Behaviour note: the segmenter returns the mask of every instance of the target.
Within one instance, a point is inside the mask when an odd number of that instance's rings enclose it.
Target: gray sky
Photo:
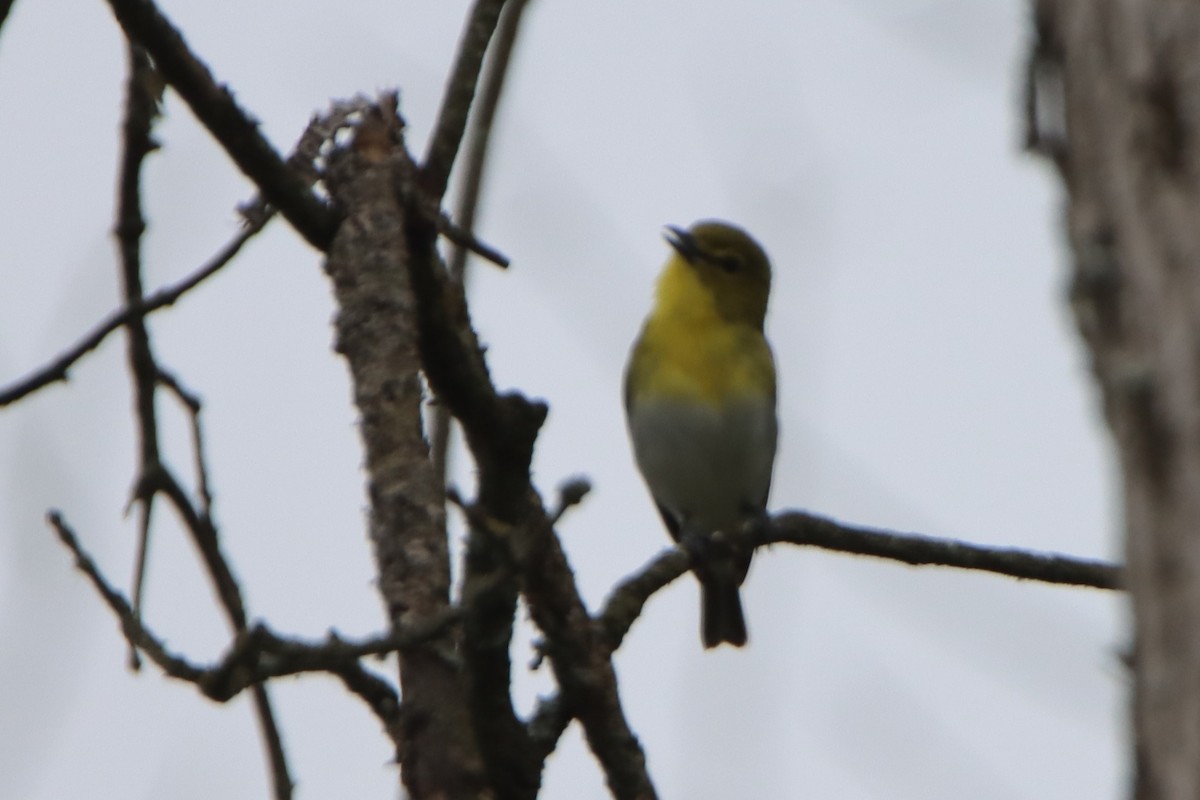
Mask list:
[[[596,490],[559,528],[586,598],[592,605],[668,543],[629,456],[619,398],[620,373],[666,252],[659,228],[715,216],[739,221],[765,244],[777,270],[768,328],[780,367],[782,439],[771,508],[802,508],[862,524],[1096,557],[1118,554],[1114,468],[1085,359],[1065,305],[1059,186],[1047,167],[1020,154],[1020,67],[1028,28],[1024,6],[1007,2],[560,2],[532,3],[498,129],[480,234],[514,259],[510,272],[476,267],[472,308],[498,384],[547,399],[552,410],[535,458],[536,480],[548,498],[565,477],[584,472]],[[786,797],[912,800],[1114,797],[1123,793],[1123,604],[1109,595],[781,547],[759,554],[744,591],[752,645],[701,652],[695,581],[683,579],[651,600],[616,659],[626,707],[663,798]],[[42,521],[46,508],[60,507],[113,580],[129,581],[136,526],[122,515],[136,462],[122,340],[115,336],[60,384],[0,414],[0,798],[264,798],[268,781],[247,700],[220,707],[149,669],[129,674],[118,628]],[[331,293],[314,253],[278,221],[226,272],[150,323],[158,355],[203,397],[218,520],[252,615],[296,635],[369,634],[383,625],[364,528],[361,462],[345,365],[330,352]],[[0,38],[0,271],[0,384],[9,382],[57,353],[119,304],[111,226],[124,56],[118,29],[101,2],[18,2]],[[433,118],[467,3],[380,0],[333,6],[292,0],[161,4],[281,150],[331,98],[396,86],[418,152]],[[191,272],[238,230],[234,207],[252,191],[173,95],[147,177],[146,283],[155,287]],[[372,717],[332,679],[309,678],[272,685],[301,798],[396,796],[388,743]],[[188,544],[165,514],[154,539],[146,618],[175,647],[199,662],[216,658],[229,637]],[[604,798],[603,780],[574,729],[546,767],[547,798]],[[182,471],[189,464],[184,416],[163,399],[167,454]],[[544,673],[522,674],[517,689],[523,709],[552,685]],[[517,666],[531,660],[526,629],[513,649]],[[469,492],[472,471],[460,460],[456,483]]]

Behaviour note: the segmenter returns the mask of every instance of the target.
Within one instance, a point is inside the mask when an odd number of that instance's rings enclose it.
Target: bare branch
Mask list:
[[[147,631],[129,603],[104,577],[91,557],[83,550],[74,533],[56,509],[47,513],[47,521],[55,530],[60,540],[74,554],[76,567],[84,573],[120,622],[125,638],[135,647],[145,653],[171,677],[194,682],[199,680],[202,670],[191,665],[187,661],[168,652],[159,640]]]
[[[385,95],[357,127],[352,148],[333,151],[324,180],[337,203],[348,211],[334,238],[326,264],[338,307],[335,348],[347,359],[359,411],[370,502],[370,533],[379,574],[379,587],[393,628],[442,612],[450,605],[450,568],[442,487],[434,475],[422,431],[420,363],[417,345],[417,310],[408,270],[407,213],[396,192],[397,181],[410,182],[413,169],[404,147],[395,94]],[[486,778],[474,737],[460,663],[452,657],[457,637],[450,637],[402,652],[399,665],[406,712],[391,731],[406,790],[413,797],[473,797],[485,794]]]
[[[322,251],[328,249],[337,221],[337,214],[314,194],[302,175],[287,164],[259,132],[257,124],[238,105],[229,91],[215,81],[208,69],[188,48],[182,36],[160,12],[151,0],[109,0],[109,4],[130,41],[143,47],[169,85],[177,91],[200,121],[213,135],[244,174],[254,181],[270,204],[275,207],[310,244]]]
[[[444,193],[461,143],[476,90],[476,85],[489,42],[496,28],[505,0],[477,0],[472,8],[446,88],[436,124],[430,138],[421,172],[421,188],[433,202],[439,202]]]
[[[502,796],[530,800],[536,797],[540,787],[543,758],[539,758],[512,703],[511,685],[512,675],[510,649],[518,596],[517,568],[500,538],[503,534],[478,506],[466,504],[451,490],[448,497],[463,509],[468,521],[468,535],[461,603],[464,610],[464,632],[463,655],[472,715],[478,741],[492,787]]]
[[[4,24],[14,3],[14,0],[0,0],[0,30],[2,30]]]
[[[121,163],[118,190],[118,204],[115,230],[120,252],[120,273],[125,305],[130,308],[143,302],[141,240],[146,227],[141,206],[140,180],[144,159],[158,147],[152,138],[152,129],[158,114],[159,95],[156,89],[155,71],[146,53],[134,43],[127,45],[129,62]],[[139,444],[139,476],[129,505],[138,505],[139,533],[133,592],[133,612],[139,616],[154,501],[153,492],[146,492],[146,477],[160,468],[155,394],[158,371],[144,317],[135,314],[127,320],[127,358],[133,383]],[[135,651],[131,656],[131,664],[138,664]]]
[[[844,553],[890,559],[914,566],[943,566],[990,572],[1026,580],[1120,591],[1123,587],[1122,566],[1063,555],[977,545],[959,541],[845,525],[826,518],[799,512],[786,512],[774,517],[761,532],[761,547],[782,543],[812,546]],[[604,633],[607,646],[615,651],[651,596],[687,572],[690,559],[685,551],[673,546],[658,554],[647,564],[615,587],[595,620]],[[571,718],[564,713],[562,695],[555,695],[542,701],[527,724],[531,740],[543,758],[552,751]]]
[[[529,0],[510,0],[501,14],[493,43],[490,48],[481,85],[480,96],[471,113],[465,165],[460,183],[455,221],[468,233],[474,231],[476,214],[482,190],[485,166],[494,122],[523,13]],[[446,406],[438,405],[434,409],[431,431],[431,451],[435,470],[445,481],[448,449],[452,418]],[[465,269],[470,248],[449,237],[456,246],[451,250],[448,266],[450,280],[465,287]]]
[[[458,204],[454,217],[457,224],[466,232],[474,231],[494,123],[509,72],[509,67],[525,9],[529,0],[508,0],[500,16],[493,42],[489,47],[485,69],[480,84],[479,96],[470,112],[470,128],[466,142],[466,152],[458,194]],[[448,260],[448,268],[452,279],[462,282],[469,248],[460,245],[454,248]]]
[[[212,666],[198,666],[171,651],[141,621],[125,597],[108,582],[59,513],[52,510],[47,518],[63,543],[73,554],[77,566],[86,576],[117,618],[128,641],[142,651],[170,677],[193,684],[210,699],[224,702],[273,678],[316,672],[334,675],[365,702],[387,728],[394,726],[399,712],[399,697],[394,687],[361,665],[360,660],[367,657],[380,657],[414,647],[442,635],[448,627],[457,623],[461,615],[453,610],[388,634],[357,641],[343,639],[332,632],[321,642],[309,642],[283,637],[261,625],[239,632],[226,654]]]
[[[194,467],[199,499],[199,510],[202,516],[211,517],[212,494],[210,489],[206,459],[204,453],[204,441],[200,415],[202,403],[197,395],[184,387],[174,375],[160,366],[158,372],[158,382],[169,390],[188,410],[191,421]]]
[[[543,758],[538,756],[512,703],[510,645],[518,593],[515,571],[502,549],[495,546],[490,535],[483,534],[477,518],[472,522],[465,561],[464,604],[467,609],[463,652],[476,737],[493,788],[502,796],[513,798],[535,798],[539,790]],[[465,165],[462,170],[455,221],[471,239],[480,195],[493,124],[526,0],[511,0],[502,11],[493,42],[489,45],[479,96],[471,108]],[[445,484],[448,447],[452,420],[449,408],[441,403],[434,405],[430,439],[431,457],[435,474]],[[462,289],[467,253],[480,251],[444,230],[440,230],[455,246],[451,248],[450,281]],[[462,504],[470,517],[474,510]]]
[[[552,524],[557,524],[568,510],[582,503],[593,487],[587,477],[579,475],[568,479],[558,486],[558,498],[556,506],[550,516]]]
[[[453,221],[443,212],[437,211],[436,216],[436,222],[439,233],[447,239],[459,249],[472,253],[503,269],[510,265],[510,259],[495,248],[479,240],[468,229]]]
[[[845,553],[890,559],[915,566],[944,566],[990,572],[1015,578],[1056,584],[1115,590],[1123,589],[1122,567],[1113,564],[1063,555],[1008,548],[991,547],[909,533],[901,533],[841,524],[830,519],[800,512],[787,512],[774,517],[763,534],[765,544],[788,543],[813,546]]]
[[[418,211],[408,215],[409,268],[418,300],[422,365],[433,389],[458,420],[479,470],[478,504],[482,514],[513,533],[506,541],[493,536],[492,545],[507,549],[506,558],[516,565],[522,587],[536,623],[546,635],[548,653],[571,714],[581,719],[588,741],[606,773],[610,789],[617,797],[655,797],[640,746],[625,720],[609,655],[598,632],[593,630],[562,550],[529,477],[534,441],[546,414],[546,406],[515,393],[499,395],[491,382],[480,345],[473,331],[462,288],[449,281],[435,246],[437,231]]]
[[[335,100],[326,113],[314,115],[297,141],[286,163],[300,175],[309,189],[316,183],[321,175],[317,164],[322,157],[322,149],[328,143],[333,141],[338,131],[348,126],[351,120],[368,112],[373,105],[373,101],[365,95],[359,95],[347,100]],[[249,226],[253,226],[276,213],[274,208],[261,193],[252,200],[239,206],[239,210]]]
[[[0,409],[50,384],[68,379],[70,368],[86,354],[100,345],[108,336],[136,317],[143,317],[155,311],[172,305],[184,295],[227,265],[240,251],[245,243],[260,231],[265,224],[265,220],[249,227],[232,240],[208,262],[187,278],[145,297],[135,304],[113,312],[77,343],[40,369],[0,390]]]
[[[155,497],[162,490],[185,519],[218,588],[220,597],[237,632],[245,629],[246,621],[239,590],[216,544],[216,530],[206,509],[196,513],[183,490],[161,461],[158,443],[158,428],[155,397],[162,372],[155,360],[144,316],[137,314],[128,318],[129,362],[135,393],[135,406],[140,442],[140,464],[132,501],[139,506],[139,540],[135,570],[132,614],[139,619]],[[161,82],[145,51],[135,42],[129,41],[130,66],[123,131],[123,153],[119,184],[116,233],[120,249],[122,284],[127,308],[143,303],[141,240],[145,227],[141,206],[140,177],[145,157],[157,147],[150,134],[157,114]],[[278,727],[264,686],[253,687],[256,714],[264,736],[276,800],[290,800],[293,786]],[[207,496],[207,477],[201,473],[200,480]],[[135,666],[138,662],[135,650],[130,659]]]
[[[941,566],[988,572],[1015,578],[1053,584],[1079,586],[1107,590],[1123,589],[1122,567],[1110,563],[1058,554],[972,544],[962,541],[848,525],[815,515],[792,511],[774,515],[760,533],[760,547],[776,544],[792,544],[897,561],[913,566]],[[641,569],[614,588],[598,617],[612,648],[617,648],[649,598],[656,592],[685,573],[689,565],[687,554],[681,548],[673,547],[662,552]]]
[[[165,287],[111,314],[75,345],[38,370],[0,390],[0,409],[51,383],[68,380],[68,370],[86,354],[97,347],[113,332],[134,319],[172,305],[185,294],[218,272],[235,258],[247,242],[264,229],[277,211],[260,195],[240,206],[241,213],[246,222],[244,230],[190,276],[170,286]],[[323,144],[331,140],[338,129],[344,126],[351,116],[361,113],[371,105],[367,98],[356,98],[350,101],[335,103],[328,113],[313,118],[299,139],[287,162],[304,177],[309,187],[317,180],[316,162]]]
[[[572,720],[571,716],[564,707],[564,702],[560,693],[540,700],[527,724],[528,734],[535,756],[542,762],[556,749],[558,741]]]
[[[645,800],[657,797],[646,767],[644,754],[623,713],[609,649],[599,627],[593,625],[577,589],[572,572],[548,518],[540,508],[540,516],[531,518],[524,533],[529,551],[517,559],[522,566],[522,587],[534,620],[545,635],[544,651],[549,657],[567,709],[582,724],[589,746],[604,770],[609,788],[615,797]]]

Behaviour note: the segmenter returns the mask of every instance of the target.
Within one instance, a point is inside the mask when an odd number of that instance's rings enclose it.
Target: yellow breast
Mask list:
[[[659,283],[656,305],[635,345],[626,378],[626,404],[631,407],[641,399],[679,400],[716,406],[738,398],[769,398],[773,402],[775,395],[775,376],[772,354],[761,330],[745,322],[730,322],[720,315],[710,288],[704,285],[684,262],[677,260],[668,265]]]

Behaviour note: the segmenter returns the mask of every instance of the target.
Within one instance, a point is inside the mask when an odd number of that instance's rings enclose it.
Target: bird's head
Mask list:
[[[709,220],[699,222],[686,229],[668,225],[664,235],[668,243],[713,294],[718,312],[727,320],[762,327],[765,316],[771,281],[771,271],[768,257],[760,245],[742,229],[727,223]]]

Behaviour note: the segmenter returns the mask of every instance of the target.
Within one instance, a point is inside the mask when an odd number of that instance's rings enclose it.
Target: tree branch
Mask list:
[[[134,313],[127,321],[130,372],[133,378],[140,447],[139,471],[131,501],[139,506],[139,541],[135,565],[132,614],[139,617],[154,502],[159,492],[164,492],[184,520],[201,552],[235,630],[245,630],[246,621],[239,588],[217,546],[216,530],[207,511],[208,485],[201,456],[197,455],[206,502],[203,512],[196,512],[184,491],[160,459],[155,395],[162,373],[154,357],[144,316]],[[119,182],[116,234],[119,243],[122,285],[127,307],[135,307],[144,302],[141,272],[141,238],[146,227],[141,208],[140,178],[145,157],[157,147],[150,134],[157,114],[160,84],[147,54],[135,41],[128,42],[130,66],[123,131],[123,151]],[[265,688],[257,684],[253,690],[256,712],[267,751],[276,800],[290,800],[292,783],[279,731]],[[138,666],[136,646],[130,655],[133,666]],[[199,402],[192,403],[193,416],[199,414]]]
[[[198,666],[169,650],[162,641],[145,626],[124,596],[107,581],[59,512],[53,511],[46,517],[62,542],[73,554],[76,565],[86,576],[116,617],[127,640],[143,652],[170,677],[193,684],[206,696],[217,702],[227,702],[243,691],[275,678],[315,672],[327,673],[337,677],[354,693],[363,699],[387,729],[394,727],[400,711],[399,697],[394,687],[361,665],[360,660],[367,657],[380,657],[416,646],[442,635],[448,627],[457,623],[460,615],[453,610],[388,634],[357,641],[343,639],[332,632],[321,642],[309,642],[283,637],[262,625],[238,632],[225,655],[211,666]]]
[[[0,408],[9,405],[50,384],[68,380],[70,368],[85,355],[100,345],[110,334],[124,326],[136,317],[143,317],[155,311],[172,305],[184,295],[227,265],[240,251],[245,243],[260,231],[265,224],[264,220],[250,226],[231,241],[207,263],[190,276],[172,285],[161,289],[135,303],[113,312],[74,345],[52,361],[27,376],[0,389]]]
[[[471,12],[459,46],[459,51],[445,90],[437,120],[428,144],[420,178],[421,189],[432,202],[439,204],[444,193],[461,143],[476,90],[476,85],[489,42],[496,28],[505,0],[476,0]]]
[[[257,124],[238,105],[229,91],[216,83],[208,69],[188,48],[182,36],[160,12],[151,0],[107,0],[130,41],[144,48],[169,85],[177,91],[200,121],[220,143],[241,171],[254,182],[270,204],[275,207],[310,244],[323,251],[329,247],[337,222],[337,214],[314,194],[302,175],[288,165],[259,132]]]
[[[395,94],[387,95],[358,125],[351,148],[340,148],[331,153],[325,179],[332,196],[347,212],[330,249],[326,265],[338,306],[335,349],[347,359],[360,416],[370,507],[370,530],[379,577],[379,587],[393,628],[443,612],[450,605],[450,572],[443,492],[433,472],[422,430],[422,390],[416,324],[418,314],[407,268],[406,215],[394,188],[398,178],[413,172],[404,145]],[[485,794],[486,779],[471,726],[461,668],[455,656],[456,636],[400,652],[400,678],[406,708],[392,734],[406,790],[413,797],[476,797]]]
[[[0,0],[0,29],[1,31],[14,3],[14,0]]]
[[[787,512],[774,517],[764,535],[765,544],[788,543],[899,561],[914,566],[932,565],[990,572],[1016,578],[1056,584],[1114,590],[1123,589],[1122,567],[1108,563],[1056,554],[979,545],[909,533],[894,532],[841,524],[830,519],[800,512]]]
[[[493,41],[489,47],[484,73],[480,81],[479,96],[472,107],[470,117],[470,128],[466,142],[466,151],[454,220],[461,229],[469,233],[474,231],[495,119],[506,82],[521,22],[529,0],[508,0],[500,16]],[[469,248],[459,245],[452,249],[448,265],[449,273],[454,280],[463,281]]]
[[[119,173],[117,219],[114,231],[119,245],[121,283],[126,307],[136,306],[143,301],[141,253],[141,239],[146,227],[141,207],[140,179],[145,158],[158,147],[151,134],[158,112],[158,96],[154,88],[154,70],[145,52],[132,42],[127,47],[129,62],[121,164]],[[139,614],[155,495],[143,491],[146,476],[158,470],[160,465],[155,397],[158,370],[144,318],[134,314],[127,321],[127,358],[133,383],[139,446],[139,475],[130,504],[139,506],[139,532],[133,591],[133,613]],[[132,664],[137,667],[136,650],[131,653]]]
[[[1123,589],[1123,568],[1118,565],[1063,555],[977,545],[960,541],[846,525],[819,516],[798,512],[785,512],[773,517],[761,533],[760,548],[774,544],[793,544],[898,561],[913,566],[943,566],[990,572],[1020,579],[1109,590]],[[643,567],[616,586],[595,618],[611,650],[616,650],[651,596],[687,572],[690,558],[682,548],[670,547],[657,555]],[[564,713],[560,694],[541,701],[527,724],[532,742],[543,758],[552,752],[571,718]]]
[[[143,476],[141,483],[147,497],[163,493],[183,522],[212,581],[222,608],[235,632],[240,634],[247,630],[248,622],[239,584],[221,549],[218,531],[209,509],[209,483],[201,450],[195,456],[202,499],[199,509],[194,505],[182,485],[165,465]],[[275,797],[284,800],[291,797],[293,788],[280,734],[265,685],[255,684],[252,688],[255,710],[268,752],[268,758],[271,768]],[[189,406],[192,410],[194,434],[199,435],[199,402],[192,397]],[[162,373],[156,373],[156,381]]]
[[[501,14],[481,83],[480,96],[471,111],[466,160],[458,195],[458,205],[454,218],[461,229],[469,234],[473,232],[484,179],[484,171],[490,144],[493,125],[505,83],[521,19],[529,0],[510,0]],[[447,467],[447,456],[452,418],[448,409],[440,404],[435,406],[431,434],[431,448],[435,471],[445,479]],[[466,288],[466,265],[470,248],[457,243],[451,250],[448,265],[450,280]]]
[[[417,212],[406,215],[410,270],[418,302],[422,364],[433,389],[458,420],[479,470],[479,514],[509,534],[501,539],[486,529],[479,532],[492,538],[492,546],[504,547],[516,569],[535,620],[547,637],[547,650],[571,714],[580,717],[588,742],[605,772],[611,790],[618,797],[654,798],[642,751],[623,714],[609,653],[591,625],[562,550],[529,477],[534,441],[546,414],[546,406],[515,393],[499,395],[493,387],[460,287],[450,284],[435,247],[437,230]]]
[[[1134,669],[1129,681],[1130,741],[1134,771],[1128,794],[1141,800],[1179,800],[1200,797],[1200,683],[1200,557],[1200,336],[1200,226],[1200,200],[1194,191],[1200,155],[1200,85],[1197,81],[1200,17],[1195,5],[1151,2],[1037,0],[1029,69],[1036,72],[1031,106],[1041,113],[1033,119],[1036,148],[1052,160],[1065,188],[1062,223],[1068,244],[1069,304],[1087,352],[1120,469],[1121,514]]]
[[[25,377],[0,390],[0,409],[52,383],[67,380],[69,369],[86,354],[97,347],[112,333],[134,319],[172,305],[184,295],[229,264],[240,252],[246,243],[265,228],[277,211],[260,195],[240,206],[245,225],[244,230],[190,276],[172,285],[163,288],[111,314],[78,342],[54,360]],[[316,162],[322,145],[331,139],[352,115],[360,114],[371,105],[366,98],[357,98],[351,101],[335,103],[328,113],[313,118],[301,136],[287,162],[302,175],[309,187],[317,180]],[[495,255],[493,251],[480,245],[485,251]]]
[[[518,593],[515,571],[505,553],[472,522],[464,561],[463,604],[465,608],[464,653],[472,719],[491,785],[501,797],[532,800],[539,792],[543,759],[536,754],[512,703],[510,647]],[[459,184],[455,223],[469,235],[473,232],[493,126],[526,0],[512,0],[503,7],[492,43],[488,46],[479,95],[471,107],[466,144],[466,159]],[[445,484],[452,417],[446,404],[436,403],[430,428],[431,456],[435,474]],[[450,249],[449,280],[465,292],[465,265],[471,248],[452,239],[456,244]]]
[[[545,635],[544,651],[549,657],[567,709],[580,721],[589,745],[604,769],[609,788],[615,797],[642,800],[656,797],[639,743],[623,714],[611,654],[600,628],[594,625],[578,592],[570,566],[546,515],[542,511],[541,516],[530,520],[530,527],[524,532],[530,551],[517,559],[523,565],[522,586],[535,622]]]
[[[972,544],[962,541],[848,525],[820,516],[792,511],[775,515],[760,533],[758,548],[782,543],[809,546],[849,554],[894,560],[913,566],[941,566],[988,572],[1024,580],[1108,590],[1122,590],[1123,584],[1122,567],[1110,563],[1058,554]],[[641,569],[615,587],[597,617],[612,648],[616,650],[649,597],[688,571],[689,561],[686,552],[677,546],[663,551]]]

